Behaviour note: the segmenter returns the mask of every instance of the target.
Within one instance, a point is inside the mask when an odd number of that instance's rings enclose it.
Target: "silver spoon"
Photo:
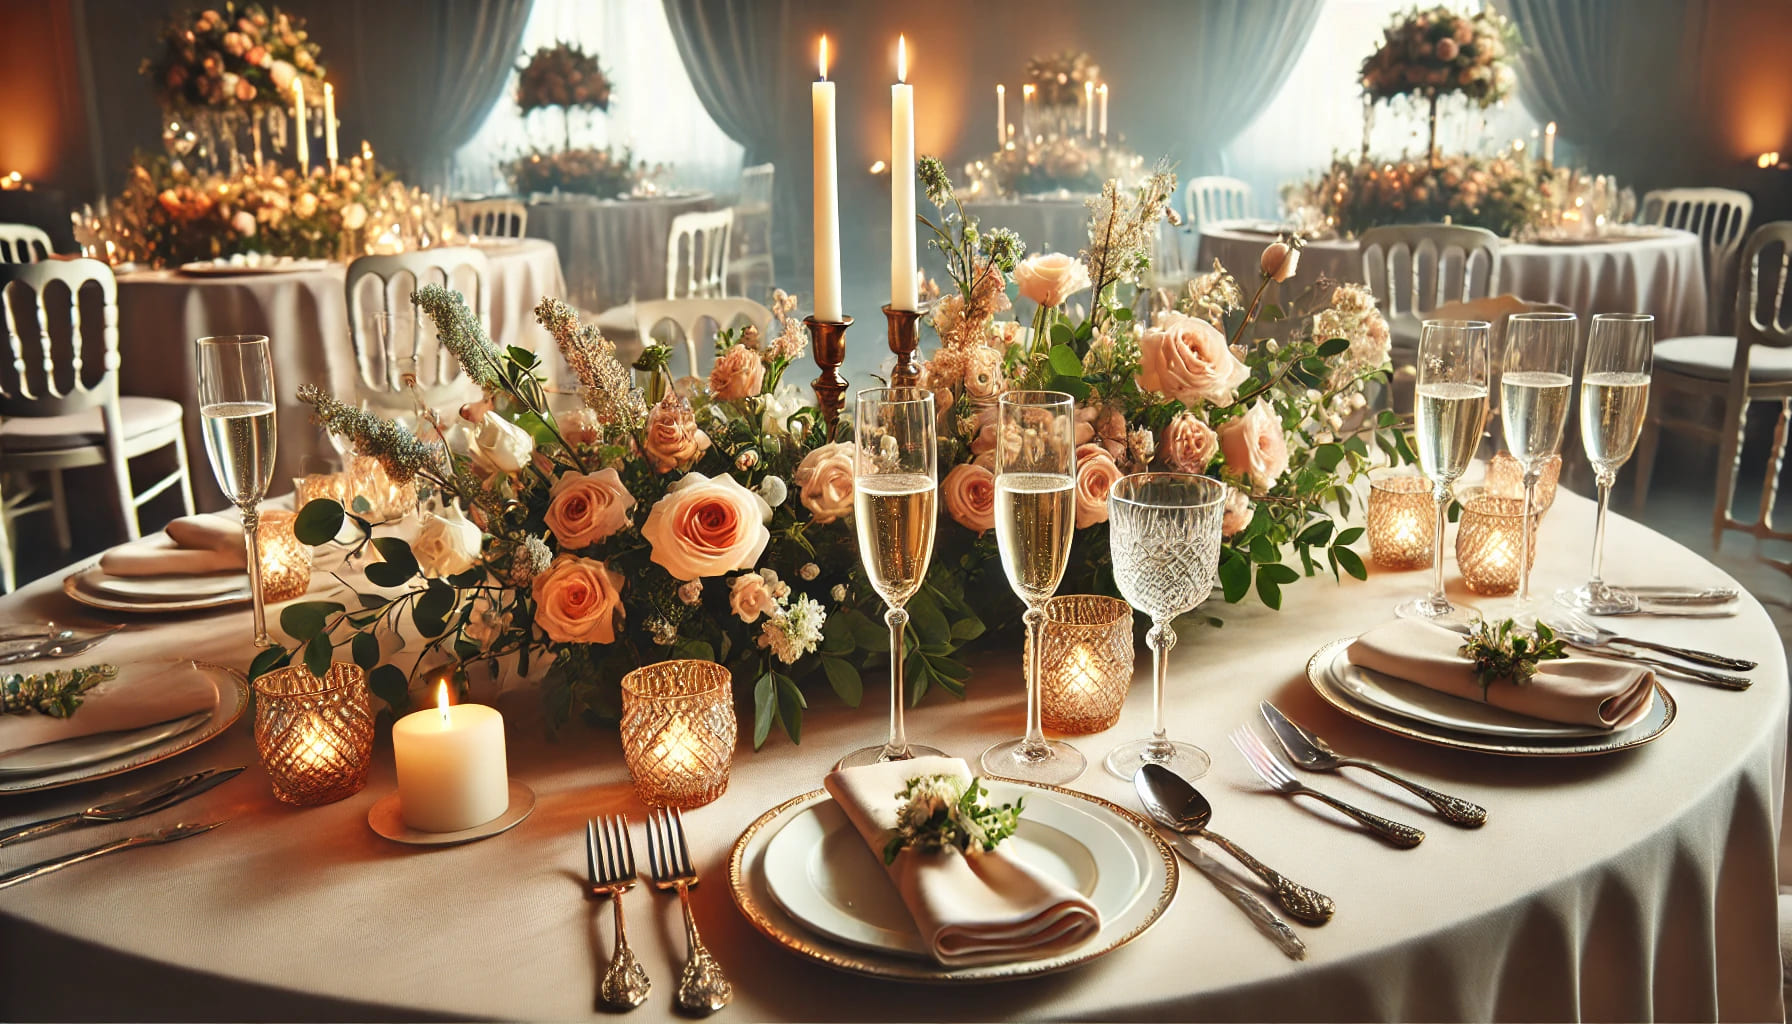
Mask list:
[[[1211,805],[1187,780],[1161,765],[1146,763],[1134,776],[1135,788],[1146,810],[1155,821],[1182,837],[1203,836],[1223,849],[1271,887],[1278,903],[1293,917],[1311,924],[1323,924],[1333,916],[1335,904],[1328,896],[1294,882],[1260,862],[1231,841],[1207,828],[1213,814]]]
[[[1753,661],[1729,657],[1695,649],[1674,646],[1617,634],[1571,612],[1564,611],[1558,615],[1552,615],[1546,620],[1575,642],[1596,647],[1615,642],[1671,655],[1696,664],[1733,671],[1749,671],[1759,666]]]

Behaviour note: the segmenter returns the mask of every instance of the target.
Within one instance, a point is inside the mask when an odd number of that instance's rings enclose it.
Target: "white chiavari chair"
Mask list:
[[[1708,331],[1716,335],[1724,330],[1723,315],[1733,301],[1732,277],[1745,231],[1752,212],[1753,200],[1748,193],[1722,188],[1675,188],[1645,193],[1639,220],[1644,223],[1688,231],[1699,236],[1702,244],[1708,291]]]
[[[764,331],[772,319],[771,310],[759,303],[747,298],[725,297],[721,298],[693,298],[658,300],[637,303],[634,307],[637,336],[644,344],[651,336],[653,330],[669,322],[678,328],[686,352],[688,376],[700,376],[698,338],[712,339],[717,332],[744,321]],[[706,332],[700,329],[706,320],[714,327]]]
[[[411,401],[403,381],[406,370],[414,365],[422,398],[431,409],[445,408],[475,396],[478,389],[466,381],[456,358],[439,344],[429,318],[408,301],[412,291],[430,283],[460,291],[481,323],[489,327],[491,298],[486,254],[469,247],[441,247],[390,255],[361,256],[349,264],[345,285],[357,385],[363,399],[389,410],[410,408]],[[410,326],[410,337],[381,338],[376,317],[377,313],[398,313],[397,323]]]
[[[521,200],[513,198],[488,198],[490,199],[460,201],[455,204],[459,230],[464,234],[476,238],[521,238],[525,236],[529,210]]]
[[[1223,176],[1204,176],[1191,179],[1184,185],[1184,203],[1189,225],[1196,229],[1222,221],[1243,220],[1253,216],[1253,190],[1249,184],[1241,180]]]
[[[1500,259],[1497,235],[1483,228],[1440,224],[1411,224],[1370,228],[1359,237],[1362,278],[1377,299],[1390,328],[1396,409],[1405,405],[1398,399],[1410,390],[1422,323],[1439,305],[1483,299],[1498,294]]]
[[[742,171],[739,200],[734,207],[733,240],[735,248],[727,274],[733,294],[768,296],[776,281],[773,247],[774,164],[767,163],[746,168]],[[749,285],[762,280],[764,288],[755,292]]]
[[[734,212],[729,210],[687,213],[675,217],[670,225],[667,254],[667,298],[713,298],[725,295]]]
[[[47,233],[33,225],[7,223],[0,223],[0,263],[27,263],[41,261],[54,253],[54,247]]]

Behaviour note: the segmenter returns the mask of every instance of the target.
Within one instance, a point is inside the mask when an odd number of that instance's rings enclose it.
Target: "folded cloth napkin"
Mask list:
[[[1653,672],[1633,664],[1583,657],[1541,661],[1531,682],[1521,685],[1496,681],[1483,690],[1470,660],[1459,653],[1466,637],[1441,626],[1415,619],[1397,619],[1367,631],[1348,647],[1348,658],[1353,664],[1444,693],[1492,705],[1522,715],[1557,722],[1617,729],[1640,722],[1652,705],[1655,680]]]
[[[1094,936],[1102,926],[1098,911],[1087,899],[1065,886],[1036,872],[1016,856],[1006,841],[992,851],[966,854],[953,850],[933,854],[904,848],[886,868],[931,952],[941,964],[952,967],[1043,958],[1066,951]],[[944,774],[969,781],[971,775],[963,759],[932,756],[833,771],[824,784],[881,862],[903,800],[898,795],[912,778]]]
[[[68,718],[57,718],[34,712],[0,716],[0,758],[34,746],[111,732],[137,729],[179,719],[218,706],[219,696],[213,680],[184,660],[166,669],[121,667],[120,674],[88,691],[81,706]]]
[[[195,515],[174,520],[165,527],[165,536],[154,536],[119,546],[102,555],[99,564],[103,573],[118,577],[137,577],[202,574],[246,570],[246,551],[242,523],[214,515]]]

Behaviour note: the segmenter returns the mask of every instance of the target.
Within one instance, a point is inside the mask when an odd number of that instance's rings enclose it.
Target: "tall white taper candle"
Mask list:
[[[892,86],[891,175],[891,308],[902,310],[917,310],[919,305],[917,274],[918,263],[916,243],[916,164],[913,95],[913,87],[906,83],[906,40],[899,36],[898,55],[898,83]]]
[[[843,319],[838,193],[835,84],[827,80],[827,37],[823,35],[820,44],[820,80],[812,84],[813,150],[813,198],[814,316],[818,321],[839,321]]]

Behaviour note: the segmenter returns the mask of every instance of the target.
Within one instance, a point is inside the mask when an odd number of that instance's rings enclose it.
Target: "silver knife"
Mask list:
[[[1303,768],[1312,771],[1340,772],[1343,767],[1357,767],[1371,772],[1406,789],[1432,805],[1445,820],[1464,827],[1477,828],[1485,824],[1487,812],[1477,804],[1437,791],[1397,775],[1373,762],[1338,755],[1322,739],[1291,720],[1271,703],[1264,701],[1259,705],[1262,716],[1290,758]]]
[[[0,848],[14,843],[55,833],[80,824],[105,823],[129,820],[159,811],[187,800],[233,778],[244,770],[244,765],[226,769],[214,768],[176,778],[157,786],[76,812],[0,830]]]
[[[1165,835],[1182,857],[1197,869],[1250,919],[1289,959],[1304,960],[1306,956],[1305,944],[1282,919],[1252,890],[1238,883],[1225,868],[1202,850],[1187,836],[1171,833]]]
[[[0,890],[79,863],[122,850],[173,842],[209,831],[224,823],[219,821],[203,825],[186,823],[176,824],[151,833],[131,837],[31,865],[0,876]]]

